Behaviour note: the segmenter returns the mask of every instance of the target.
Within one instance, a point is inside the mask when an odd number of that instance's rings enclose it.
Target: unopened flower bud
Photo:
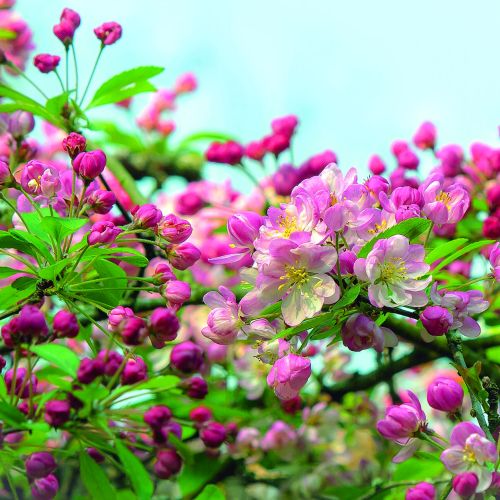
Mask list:
[[[139,356],[134,359],[129,359],[126,364],[122,373],[121,378],[121,385],[130,385],[141,381],[147,379],[147,367],[144,361]]]
[[[212,421],[206,423],[203,427],[200,432],[200,437],[203,442],[207,447],[212,448],[217,448],[222,445],[225,440],[227,436],[227,433],[224,425],[218,422]]]
[[[57,337],[61,338],[65,337],[68,338],[73,338],[77,336],[79,332],[79,326],[78,321],[76,315],[66,310],[61,310],[54,316],[53,323],[53,330]]]
[[[44,417],[46,422],[50,425],[54,427],[60,427],[70,419],[70,415],[71,409],[70,403],[66,400],[49,400],[45,405],[45,412]]]
[[[427,389],[427,400],[430,406],[437,410],[452,413],[458,410],[462,405],[464,394],[464,392],[460,384],[449,378],[443,377],[438,377],[431,382]]]
[[[176,345],[172,350],[170,357],[170,361],[173,367],[179,371],[185,373],[193,373],[199,370],[203,363],[203,350],[197,345],[190,341],[186,341]]]
[[[183,243],[185,241],[191,236],[193,230],[191,224],[186,220],[180,218],[173,214],[169,214],[161,219],[157,228],[157,233],[170,243],[177,244]]]
[[[155,228],[161,219],[162,215],[161,211],[153,204],[146,204],[141,206],[135,206],[131,211],[133,217],[134,227],[142,229]]]
[[[86,148],[86,141],[85,137],[80,134],[73,132],[71,132],[68,136],[63,139],[62,143],[63,149],[67,152],[71,159],[75,159],[80,153],[85,152]]]
[[[122,34],[122,29],[121,25],[115,22],[106,22],[94,29],[94,33],[99,40],[101,40],[103,45],[111,45],[121,38]]]
[[[102,173],[106,165],[106,156],[102,150],[93,150],[95,151],[81,152],[73,161],[73,170],[86,181],[92,181]]]
[[[19,139],[25,136],[30,133],[33,129],[35,125],[34,118],[32,114],[26,111],[16,111],[9,115],[8,124],[8,131],[14,138]]]
[[[60,60],[59,56],[47,54],[39,54],[34,57],[33,63],[35,67],[42,73],[49,73],[55,70],[59,64]]]
[[[429,306],[424,309],[420,316],[420,319],[424,327],[431,336],[440,336],[447,333],[453,323],[453,316],[449,310],[440,306]]]
[[[59,488],[59,484],[57,478],[53,474],[49,474],[48,476],[34,480],[31,487],[31,492],[33,500],[51,500],[57,495]]]
[[[192,244],[188,242],[185,242],[179,245],[173,245],[169,247],[168,258],[173,267],[179,270],[185,270],[193,265],[200,258],[201,254],[200,250]]]
[[[31,479],[36,479],[40,478],[45,477],[51,473],[55,470],[57,466],[56,462],[54,458],[51,453],[45,452],[35,452],[30,455],[25,461],[25,465],[27,476]]]

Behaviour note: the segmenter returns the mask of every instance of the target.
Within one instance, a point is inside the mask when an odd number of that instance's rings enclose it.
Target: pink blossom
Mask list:
[[[309,359],[304,357],[293,354],[288,354],[281,358],[277,359],[267,377],[267,383],[275,392],[278,397],[283,400],[289,400],[297,396],[300,390],[307,382],[311,374],[311,363]]]
[[[394,347],[397,343],[397,338],[392,331],[384,327],[379,327],[372,319],[362,314],[357,313],[350,316],[342,328],[342,340],[344,345],[351,351],[358,352],[373,347],[377,352],[382,352],[385,347]]]
[[[122,29],[121,25],[115,22],[107,22],[94,29],[94,32],[97,38],[101,41],[103,45],[112,45],[121,38],[122,34]]]

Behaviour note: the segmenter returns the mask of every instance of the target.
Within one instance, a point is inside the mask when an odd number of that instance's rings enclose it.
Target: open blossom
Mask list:
[[[354,271],[360,280],[369,282],[368,291],[370,301],[375,307],[392,306],[409,306],[420,307],[425,305],[428,301],[425,289],[431,281],[431,277],[419,280],[418,278],[425,274],[431,267],[424,263],[425,251],[423,246],[410,244],[408,238],[401,235],[395,235],[390,238],[378,240],[366,258],[357,259],[354,265]]]
[[[297,396],[300,390],[307,382],[311,374],[311,363],[309,359],[295,354],[288,354],[281,358],[277,359],[267,377],[267,382],[270,387],[274,389],[276,395],[283,400],[290,400]]]
[[[97,38],[101,41],[103,45],[109,45],[114,44],[117,40],[121,38],[122,34],[122,29],[121,25],[115,22],[106,22],[101,25],[95,28],[94,32]]]
[[[441,460],[449,471],[455,474],[459,474],[465,472],[472,472],[476,474],[478,478],[478,482],[476,491],[481,492],[487,489],[491,484],[493,473],[488,468],[488,463],[495,464],[498,459],[498,453],[495,444],[487,439],[482,429],[473,423],[467,422],[461,422],[455,426],[451,433],[450,440],[450,447],[443,451],[441,455]]]
[[[454,184],[448,187],[445,187],[443,175],[435,174],[429,177],[419,188],[424,200],[423,213],[436,224],[446,224],[459,222],[464,216],[470,205],[470,196],[463,186],[459,184]]]
[[[61,183],[58,172],[52,167],[37,160],[32,160],[24,166],[21,177],[21,185],[25,191],[34,196],[41,195],[49,197],[53,197],[57,191],[61,188]]]
[[[282,299],[282,311],[285,322],[292,326],[298,325],[305,319],[313,316],[320,311],[324,304],[334,304],[340,297],[340,289],[332,277],[327,274],[336,263],[337,255],[335,248],[326,246],[322,247],[309,242],[300,242],[300,238],[297,238],[297,242],[292,240],[278,239],[271,241],[269,248],[270,261],[262,265],[257,280],[257,287],[264,301],[270,304]]]
[[[453,322],[450,327],[451,330],[456,330],[464,335],[468,337],[477,337],[481,332],[481,328],[477,321],[472,318],[471,315],[483,312],[489,307],[489,302],[484,299],[482,292],[478,290],[460,291],[437,290],[437,282],[432,286],[431,294],[431,298],[434,303],[449,310],[453,317]]]
[[[226,345],[234,342],[238,334],[243,323],[239,317],[238,305],[234,293],[224,286],[220,286],[218,292],[213,291],[206,294],[203,299],[204,303],[212,309],[209,314],[207,320],[207,326],[202,329],[202,334],[218,344]]]

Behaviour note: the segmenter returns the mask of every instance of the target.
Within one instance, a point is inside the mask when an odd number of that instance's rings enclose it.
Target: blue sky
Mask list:
[[[479,139],[495,144],[500,116],[499,30],[500,2],[492,0],[471,3],[466,0],[421,0],[417,2],[402,2],[397,0],[359,1],[315,0],[254,0],[248,2],[229,0],[144,0],[140,2],[129,0],[18,0],[17,8],[34,29],[38,51],[54,52],[62,48],[50,31],[64,6],[80,11],[83,21],[77,36],[77,51],[82,65],[91,68],[98,46],[91,29],[103,21],[116,20],[124,26],[124,38],[106,52],[96,80],[132,66],[154,64],[165,66],[167,71],[155,81],[160,86],[169,86],[181,72],[192,71],[199,77],[200,90],[184,102],[177,116],[179,134],[200,130],[229,131],[246,141],[265,134],[273,117],[289,113],[297,113],[302,121],[295,150],[298,159],[330,147],[337,152],[343,165],[364,167],[369,156],[376,152],[388,158],[389,144],[394,138],[409,138],[420,122],[428,118],[437,124],[442,142],[468,143]],[[47,76],[47,89],[52,76]]]

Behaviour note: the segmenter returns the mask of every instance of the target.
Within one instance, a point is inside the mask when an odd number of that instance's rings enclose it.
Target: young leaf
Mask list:
[[[153,494],[154,486],[148,473],[141,462],[121,441],[117,440],[115,443],[117,453],[124,468],[124,471],[130,480],[132,486],[139,500],[150,500]]]
[[[203,490],[200,494],[195,497],[195,500],[225,500],[226,498],[225,494],[214,484],[208,484]]]
[[[461,246],[468,241],[467,238],[458,238],[439,245],[427,254],[425,261],[427,264],[431,264],[438,260],[447,256],[456,250]]]
[[[299,325],[285,329],[280,332],[274,336],[272,340],[276,340],[277,339],[295,335],[302,332],[321,325],[327,325],[332,316],[332,312],[326,312],[305,320]]]
[[[380,233],[365,244],[358,254],[358,258],[366,258],[366,257],[372,249],[376,242],[381,239],[386,239],[396,235],[401,235],[406,236],[410,241],[427,231],[428,231],[431,225],[431,220],[420,218],[410,218],[399,223]]]
[[[32,246],[34,250],[31,251],[37,251],[47,262],[54,263],[54,259],[47,246],[45,242],[38,237],[30,233],[20,230],[12,229],[8,232],[18,240],[23,241]]]
[[[0,279],[1,279],[18,274],[22,272],[20,270],[7,267],[0,267]]]
[[[84,451],[80,451],[80,477],[91,498],[95,500],[106,499],[112,500],[116,498],[116,493],[107,476],[100,466]]]
[[[47,216],[42,218],[40,223],[42,228],[43,229],[54,238],[57,243],[61,243],[64,238],[69,235],[74,233],[83,227],[87,223],[87,219],[52,217],[54,216]]]
[[[140,93],[154,91],[155,87],[147,80],[163,72],[164,68],[153,66],[144,66],[125,71],[114,76],[101,85],[94,95],[90,103],[87,107],[87,110],[99,106],[116,102]]]
[[[41,358],[51,363],[71,376],[75,378],[80,361],[78,356],[70,349],[62,345],[52,343],[50,344],[44,344],[32,346],[31,345],[30,350]]]
[[[495,240],[484,240],[472,243],[457,251],[439,263],[431,272],[431,274],[436,273],[443,268],[456,260],[463,255],[479,249],[485,246],[495,243]]]

